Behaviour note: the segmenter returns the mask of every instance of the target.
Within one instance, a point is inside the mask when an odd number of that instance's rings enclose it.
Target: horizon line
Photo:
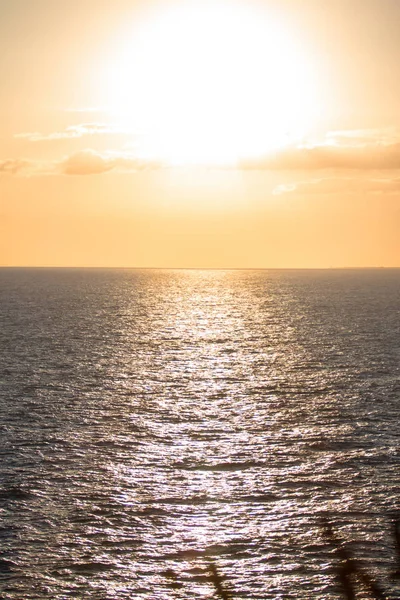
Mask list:
[[[0,269],[56,269],[107,270],[162,270],[169,271],[173,270],[178,271],[278,271],[325,270],[393,270],[400,269],[400,266],[340,266],[318,267],[171,267],[159,267],[123,266],[98,266],[50,265],[0,265]]]

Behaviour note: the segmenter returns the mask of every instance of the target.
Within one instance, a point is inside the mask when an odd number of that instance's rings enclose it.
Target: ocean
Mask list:
[[[392,598],[400,598],[400,581],[391,576],[396,565],[393,519],[400,510],[400,270],[274,270],[234,271],[94,269],[4,269],[0,269],[0,598],[10,600],[53,599],[209,599],[219,597],[211,576],[212,564],[234,599],[338,599],[343,597],[338,578],[338,552],[325,530],[329,521],[336,537]]]

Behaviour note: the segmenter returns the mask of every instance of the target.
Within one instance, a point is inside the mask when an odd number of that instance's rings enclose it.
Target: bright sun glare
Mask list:
[[[161,160],[173,165],[200,164],[234,164],[241,159],[261,156],[276,148],[301,137],[306,133],[316,109],[315,88],[309,62],[299,45],[273,16],[268,14],[252,1],[216,0],[187,0],[179,1],[150,12],[120,45],[120,49],[113,58],[107,76],[108,99],[111,110],[120,123],[137,134],[137,152],[143,158]]]

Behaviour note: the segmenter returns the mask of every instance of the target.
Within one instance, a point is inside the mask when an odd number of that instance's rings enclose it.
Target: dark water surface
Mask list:
[[[329,514],[339,535],[396,599],[400,588],[388,580],[394,565],[394,551],[388,520],[392,511],[400,508],[400,270],[292,271],[181,271],[0,269],[0,370],[0,591],[3,599],[185,599],[214,597],[206,561],[212,558],[237,599],[338,599],[340,595],[334,568],[336,557],[321,528],[322,517]]]

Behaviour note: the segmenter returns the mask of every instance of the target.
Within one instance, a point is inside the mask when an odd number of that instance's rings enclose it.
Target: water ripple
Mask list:
[[[225,576],[234,598],[267,599],[285,598],[333,600],[341,597],[336,574],[334,552],[322,529],[327,517],[334,522],[338,534],[394,598],[400,595],[399,583],[393,582],[394,551],[389,522],[392,511],[399,509],[400,325],[400,270],[353,271],[231,271],[27,270],[0,269],[1,324],[0,447],[0,591],[5,600],[78,597],[96,600],[134,598],[153,600],[198,598],[211,599],[215,593],[209,564]]]

